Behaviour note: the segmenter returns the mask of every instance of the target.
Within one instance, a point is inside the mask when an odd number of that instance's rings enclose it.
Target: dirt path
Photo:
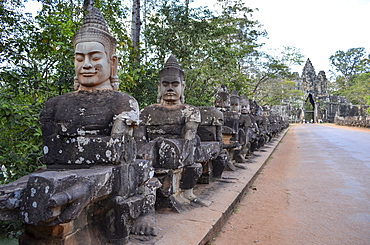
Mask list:
[[[238,208],[224,227],[219,235],[211,245],[223,245],[227,244],[231,245],[264,244],[286,244],[286,238],[281,228],[283,226],[290,226],[291,220],[286,214],[287,206],[289,202],[286,184],[283,182],[288,170],[293,166],[282,161],[284,152],[286,152],[294,142],[294,135],[288,134],[279,145],[273,156],[265,166],[255,181],[252,187],[239,205]],[[294,161],[289,162],[294,164]]]
[[[370,234],[370,198],[368,189],[361,193],[355,193],[364,188],[368,188],[369,181],[365,180],[355,186],[346,186],[347,179],[352,178],[351,182],[357,180],[356,176],[361,178],[361,173],[370,171],[365,167],[356,173],[351,173],[356,177],[344,177],[343,167],[334,165],[330,162],[331,158],[339,161],[349,155],[335,145],[330,154],[321,150],[330,144],[324,138],[318,140],[322,143],[318,144],[315,138],[317,131],[312,128],[296,125],[291,128],[257,178],[251,188],[220,233],[211,244],[216,245],[238,245],[261,244],[281,245],[300,244],[304,245],[311,244],[355,244],[364,245],[369,244]],[[330,131],[330,127],[316,129],[323,130]],[[365,158],[370,159],[368,153]],[[348,159],[350,163],[355,159]],[[364,130],[368,135],[370,131]],[[363,163],[359,161],[357,166]],[[303,141],[302,137],[306,137]]]

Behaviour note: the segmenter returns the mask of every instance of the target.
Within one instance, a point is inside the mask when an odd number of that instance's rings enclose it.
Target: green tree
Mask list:
[[[349,99],[352,104],[363,105],[367,104],[368,102],[367,98],[370,96],[370,73],[361,73],[363,74],[358,74],[353,76],[352,81],[352,86],[346,89],[342,90],[340,94],[348,99]]]
[[[336,71],[341,73],[341,75],[336,76],[332,87],[334,87],[332,93],[336,95],[344,96],[349,99],[352,104],[361,104],[363,105],[367,103],[367,96],[369,95],[370,87],[369,83],[370,65],[370,55],[367,55],[364,48],[352,48],[345,52],[340,50],[330,57],[330,60],[335,70]]]
[[[268,105],[270,104],[275,105],[279,104],[282,100],[295,99],[300,99],[301,94],[295,88],[295,82],[290,82],[296,76],[290,72],[290,66],[295,65],[299,65],[303,63],[303,56],[298,48],[286,46],[281,50],[269,50],[268,53],[262,52],[261,55],[250,61],[248,70],[248,74],[251,81],[251,88],[249,95],[250,96],[259,103]]]
[[[354,75],[370,71],[370,55],[368,56],[366,55],[365,48],[361,47],[359,48],[352,48],[346,51],[338,50],[334,55],[330,56],[329,61],[330,59],[331,64],[335,71],[340,73],[342,76],[338,76],[336,80],[340,89],[349,87],[353,85],[353,81],[352,79]]]
[[[245,60],[247,56],[254,56],[258,54],[256,49],[260,46],[257,41],[259,37],[265,34],[260,28],[259,23],[251,19],[252,10],[239,1],[230,3],[226,1],[220,1],[223,6],[223,12],[217,15],[204,8],[189,9],[188,5],[164,0],[157,13],[149,17],[145,29],[144,34],[148,49],[148,55],[151,59],[151,63],[156,64],[158,70],[161,67],[166,57],[170,54],[175,55],[181,64],[186,74],[186,102],[196,105],[208,105],[212,103],[214,94],[220,84],[225,84],[231,89],[248,90],[249,80],[244,72]]]
[[[303,100],[303,92],[296,89],[296,82],[279,78],[271,78],[261,85],[261,87],[253,97],[254,100],[259,104],[263,106],[266,105],[280,105],[284,101],[292,101],[297,102],[295,101]]]
[[[79,26],[83,16],[82,1],[52,0],[42,0],[42,8],[39,14],[34,18],[28,14],[24,14],[24,7],[22,1],[6,0],[0,2],[0,22],[5,27],[0,30],[1,39],[0,54],[0,122],[2,129],[0,140],[0,164],[1,170],[0,183],[8,182],[34,170],[42,165],[41,152],[41,137],[38,119],[38,115],[44,103],[47,99],[73,90],[74,69],[73,64],[73,47],[70,39]],[[100,8],[118,42],[118,53],[126,58],[120,60],[120,66],[129,68],[121,70],[120,77],[129,82],[122,83],[122,88],[132,86],[133,67],[129,67],[131,50],[128,36],[122,27],[126,10],[119,0],[113,1],[96,1],[96,5]]]

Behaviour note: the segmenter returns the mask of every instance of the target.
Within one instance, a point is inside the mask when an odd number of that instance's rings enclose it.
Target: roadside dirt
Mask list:
[[[284,159],[281,154],[284,154],[294,142],[294,135],[286,136],[283,140],[284,144],[280,144],[275,152],[257,178],[252,186],[220,233],[211,244],[214,245],[222,245],[229,244],[237,245],[260,244],[287,244],[283,233],[281,227],[290,226],[291,220],[285,213],[289,198],[284,180],[288,170],[292,165],[280,160]]]
[[[208,244],[217,245],[251,245],[255,244],[262,245],[319,244],[368,244],[370,234],[368,230],[370,221],[366,206],[368,202],[364,201],[364,206],[356,206],[356,191],[351,187],[347,189],[342,180],[340,171],[329,164],[324,164],[331,155],[319,153],[329,144],[317,145],[314,139],[306,138],[303,146],[298,134],[308,136],[305,128],[300,125],[292,126],[256,179],[252,186],[218,236]],[[340,151],[331,153],[339,157],[336,161],[345,158]],[[369,129],[351,128],[357,131],[361,131],[369,133]],[[310,152],[302,149],[308,145],[314,149]],[[360,221],[355,223],[353,217],[360,217]],[[344,194],[337,190],[346,190]],[[304,158],[306,163],[301,163]],[[361,177],[358,172],[356,177]],[[332,127],[343,127],[334,125]],[[366,198],[362,195],[360,199]]]

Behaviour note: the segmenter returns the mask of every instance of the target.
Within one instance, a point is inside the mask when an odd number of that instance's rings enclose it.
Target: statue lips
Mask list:
[[[82,76],[87,77],[91,77],[97,74],[97,72],[83,72],[85,73],[80,73]]]
[[[177,101],[178,99],[177,93],[175,92],[166,92],[164,95],[164,99],[168,101]]]
[[[241,113],[245,114],[248,113],[248,110],[244,108],[242,108],[241,111]]]

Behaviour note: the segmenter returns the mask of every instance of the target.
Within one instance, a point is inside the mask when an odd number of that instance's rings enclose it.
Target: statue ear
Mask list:
[[[157,98],[157,103],[160,104],[161,102],[162,94],[161,96],[160,87],[160,83],[158,83],[158,87]]]
[[[117,75],[118,59],[116,55],[112,55],[111,60],[110,58],[111,66],[111,75],[112,77],[117,76]]]
[[[117,72],[118,64],[118,60],[117,56],[113,55],[110,60],[111,69],[110,80],[111,85],[113,89],[114,90],[118,90],[119,86]]]

